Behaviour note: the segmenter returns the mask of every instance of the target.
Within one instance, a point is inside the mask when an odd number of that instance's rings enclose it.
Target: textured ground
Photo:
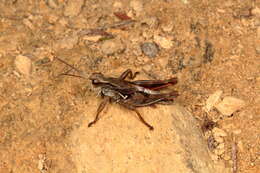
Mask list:
[[[179,82],[176,88],[180,94],[176,102],[186,108],[198,121],[197,127],[201,125],[205,115],[217,123],[218,127],[205,133],[205,141],[209,143],[212,159],[216,164],[223,163],[227,169],[231,171],[236,161],[238,173],[256,173],[260,168],[260,64],[260,5],[258,1],[221,0],[205,1],[177,0],[179,1],[163,0],[154,1],[146,0],[139,1],[131,0],[122,1],[112,0],[95,1],[73,0],[29,0],[25,1],[15,0],[0,0],[0,153],[0,172],[68,172],[75,172],[84,170],[84,164],[77,157],[77,140],[82,138],[83,143],[92,139],[93,151],[89,158],[96,154],[101,154],[112,146],[102,146],[101,143],[117,143],[116,148],[124,145],[123,138],[139,142],[145,146],[149,146],[150,139],[159,140],[164,152],[160,151],[154,144],[152,148],[139,148],[131,151],[138,152],[143,158],[136,158],[145,162],[144,158],[153,156],[151,152],[159,153],[157,172],[167,172],[167,166],[171,165],[170,161],[159,163],[160,158],[165,158],[170,145],[167,132],[171,130],[168,117],[149,116],[150,108],[142,110],[146,119],[162,132],[151,133],[135,118],[128,116],[113,115],[114,111],[125,112],[118,107],[108,108],[99,123],[90,132],[81,128],[94,118],[93,112],[100,101],[96,91],[88,80],[69,77],[56,77],[61,73],[69,69],[66,65],[53,59],[55,55],[83,71],[87,75],[98,71],[108,75],[116,76],[128,68],[142,72],[140,78],[157,79],[178,76]],[[217,91],[222,92],[221,98],[229,96],[243,102],[243,106],[238,108],[230,115],[225,115],[218,108],[212,107],[206,112],[207,98]],[[136,21],[122,26],[115,25],[120,21],[113,13],[120,11]],[[89,34],[90,29],[105,28],[106,33]],[[152,43],[151,50],[144,50],[143,43]],[[113,152],[106,159],[117,154]],[[146,171],[141,165],[139,170]],[[113,139],[109,137],[120,137],[120,139]],[[120,163],[118,169],[114,172],[120,172]],[[234,151],[238,157],[234,159]],[[152,170],[147,167],[146,172]],[[100,166],[108,164],[103,162]],[[131,158],[126,158],[126,163]]]

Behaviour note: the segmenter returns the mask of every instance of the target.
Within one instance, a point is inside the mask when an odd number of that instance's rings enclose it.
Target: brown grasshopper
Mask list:
[[[157,103],[172,101],[179,94],[175,91],[168,93],[162,93],[158,91],[158,90],[177,83],[177,79],[175,78],[170,79],[166,80],[145,80],[127,81],[126,78],[129,74],[129,76],[132,80],[136,76],[137,72],[133,74],[131,70],[129,69],[123,72],[119,78],[106,77],[100,73],[94,73],[90,76],[90,80],[92,80],[92,84],[95,86],[101,87],[101,95],[106,98],[99,106],[96,115],[95,119],[89,123],[89,127],[96,123],[99,119],[100,114],[108,102],[115,102],[131,110],[135,111],[139,118],[141,122],[147,126],[151,130],[155,129],[150,124],[145,121],[139,112],[136,108],[139,107],[151,106]]]
[[[177,78],[173,78],[166,80],[141,80],[129,81],[125,79],[127,78],[134,79],[138,72],[134,73],[129,69],[124,72],[118,78],[110,77],[106,77],[100,73],[93,73],[89,78],[94,86],[100,87],[100,91],[101,95],[104,99],[98,107],[96,114],[95,119],[88,124],[88,127],[90,127],[98,121],[100,117],[100,114],[105,107],[109,102],[115,102],[121,105],[126,108],[134,111],[142,123],[147,126],[151,130],[155,129],[150,124],[145,121],[139,112],[136,108],[141,107],[150,106],[154,105],[158,103],[165,103],[172,102],[178,95],[177,91],[173,91],[169,93],[162,93],[158,90],[160,90],[169,86],[169,85],[173,85],[177,83]],[[69,66],[73,69],[79,72],[76,68],[69,64],[58,58],[57,59]],[[69,74],[70,70],[60,75],[66,75],[80,77],[85,78],[85,77]]]
[[[155,90],[161,89],[166,87],[170,84],[173,85],[177,83],[177,78],[172,78],[168,80],[145,80],[129,81],[125,80],[128,76],[130,79],[134,79],[135,77],[139,72],[137,72],[133,74],[131,70],[129,69],[124,72],[123,72],[119,78],[107,77],[100,73],[93,73],[90,77],[89,79],[92,80],[92,84],[96,86],[101,86],[105,84],[107,84],[126,94],[131,94],[135,92],[142,92],[148,94],[159,94],[161,93]]]

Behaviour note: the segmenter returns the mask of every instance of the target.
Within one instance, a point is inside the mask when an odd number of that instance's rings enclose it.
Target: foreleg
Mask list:
[[[100,104],[97,110],[96,116],[94,120],[88,124],[88,127],[90,127],[94,124],[99,120],[100,114],[102,112],[109,101],[109,98],[104,98],[104,99]]]

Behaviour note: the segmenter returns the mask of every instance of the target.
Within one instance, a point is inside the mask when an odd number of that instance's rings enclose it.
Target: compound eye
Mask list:
[[[100,82],[96,79],[95,79],[93,80],[92,81],[93,84],[98,84]]]

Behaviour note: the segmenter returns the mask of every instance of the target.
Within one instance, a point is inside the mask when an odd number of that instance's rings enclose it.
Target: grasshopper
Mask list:
[[[89,78],[95,87],[100,87],[100,92],[103,100],[98,106],[96,114],[95,119],[88,124],[88,127],[90,127],[97,122],[100,118],[100,114],[109,102],[110,103],[115,102],[130,110],[133,110],[137,115],[140,121],[145,125],[151,130],[155,129],[153,126],[146,122],[142,116],[136,108],[141,107],[152,106],[159,103],[169,103],[173,101],[178,95],[177,91],[173,91],[168,93],[163,93],[158,91],[171,85],[175,85],[177,82],[177,78],[173,78],[165,80],[136,80],[134,81],[126,80],[126,78],[133,80],[139,72],[133,73],[131,69],[128,69],[122,73],[118,78],[112,77],[107,77],[100,73],[93,73]],[[82,72],[77,69],[71,65],[56,57],[59,60],[78,72]],[[60,75],[66,75],[85,78],[81,76],[69,74],[70,70]]]

